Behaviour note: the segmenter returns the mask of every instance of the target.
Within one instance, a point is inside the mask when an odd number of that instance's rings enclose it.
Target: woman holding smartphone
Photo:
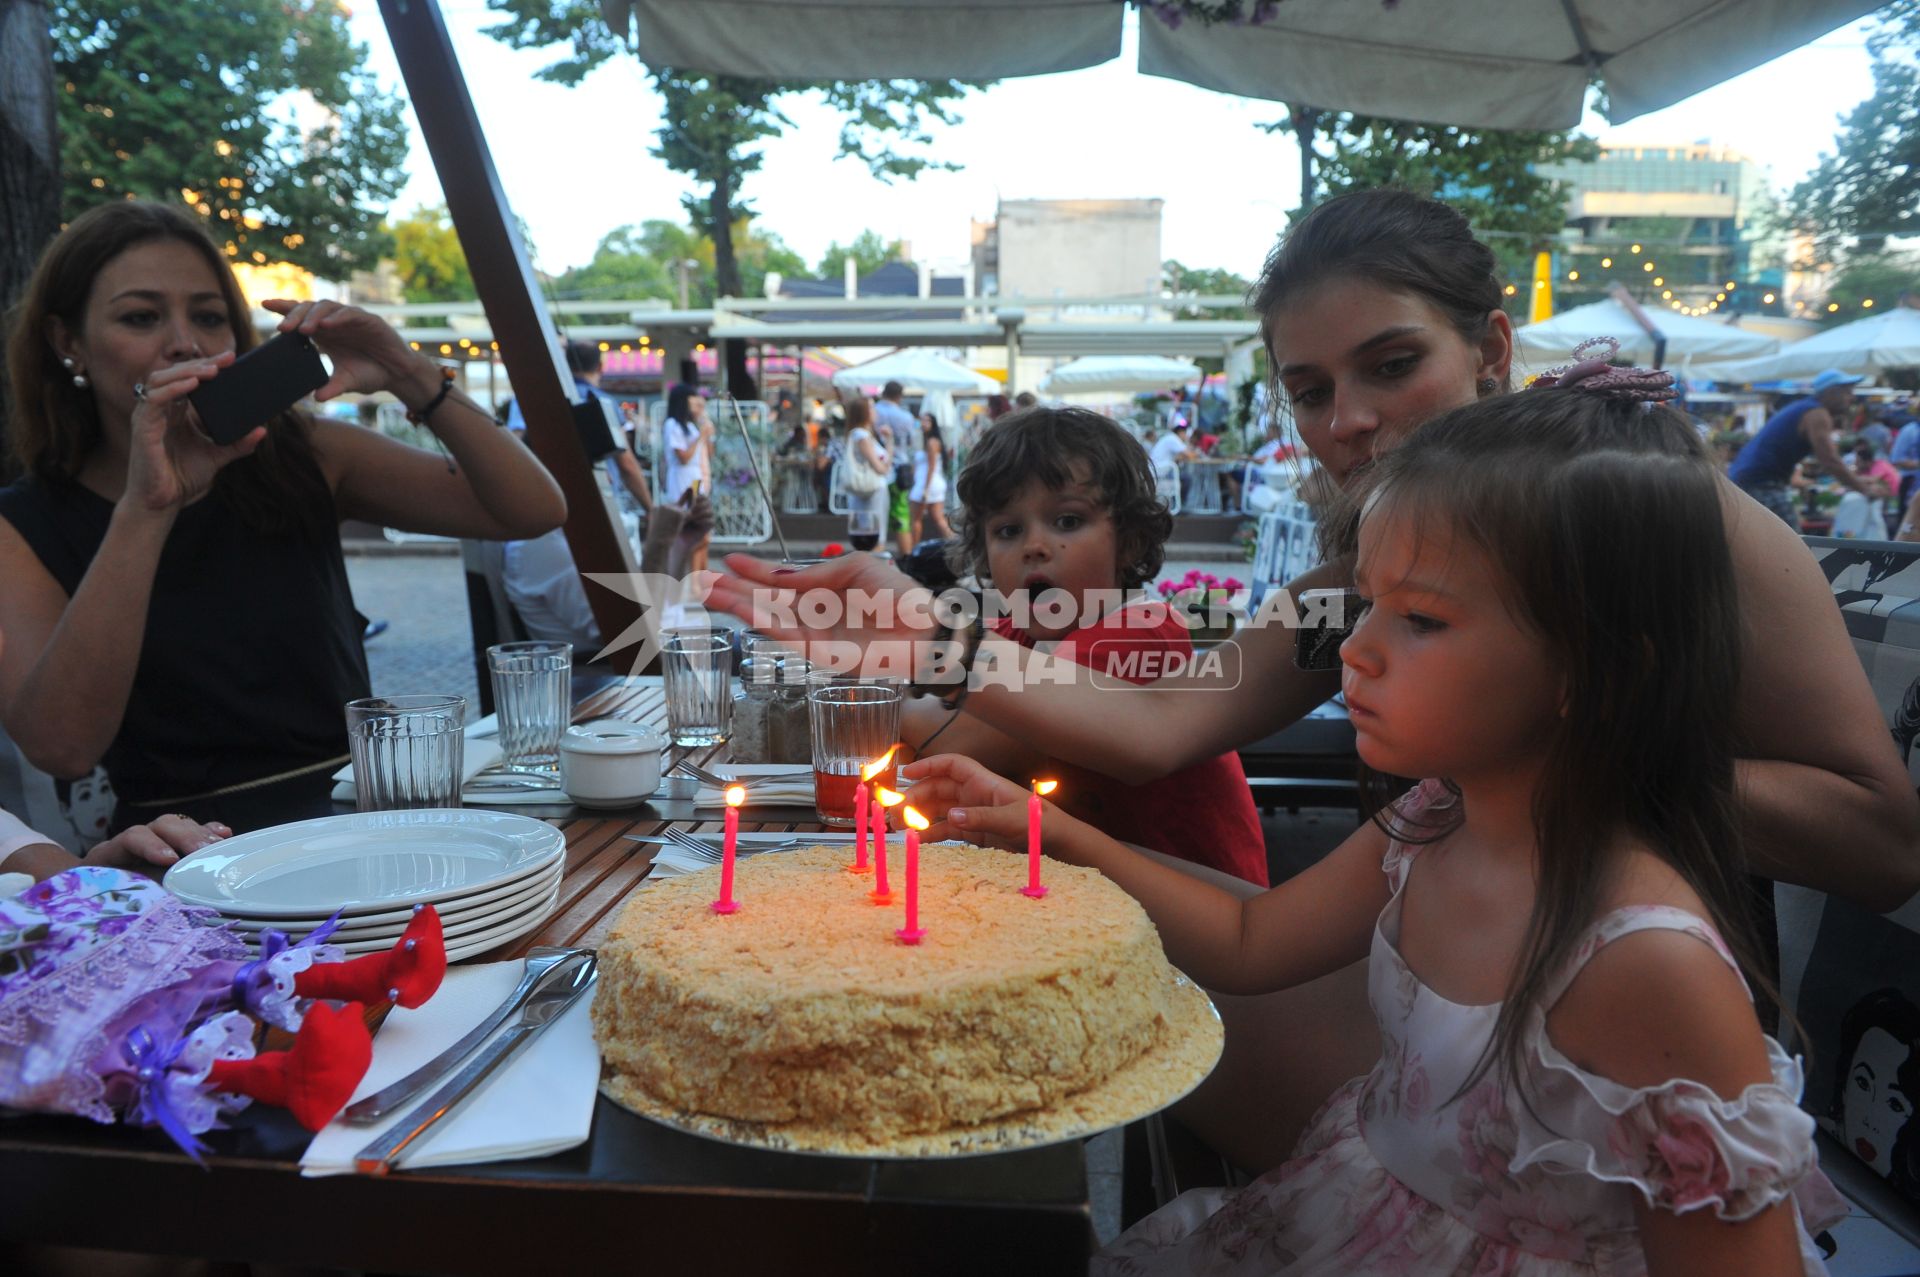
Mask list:
[[[186,808],[240,830],[331,811],[330,776],[347,758],[343,703],[369,694],[366,660],[337,534],[343,518],[444,536],[505,540],[537,537],[565,520],[564,496],[535,458],[377,316],[333,302],[266,301],[283,331],[306,334],[333,363],[315,398],[389,391],[440,440],[444,455],[408,447],[370,430],[290,408],[228,445],[205,435],[187,398],[258,344],[247,304],[224,257],[192,215],[174,206],[126,201],[84,212],[48,247],[18,309],[7,352],[14,404],[9,443],[25,476],[0,492],[0,721],[31,763],[60,778],[84,774],[103,761],[120,798],[114,829]]]

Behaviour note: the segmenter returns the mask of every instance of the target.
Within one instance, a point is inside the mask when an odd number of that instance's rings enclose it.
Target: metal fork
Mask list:
[[[673,844],[694,857],[709,863],[720,864],[724,858],[724,848],[703,840],[700,836],[671,827],[664,833]],[[795,838],[781,843],[759,845],[736,849],[736,858],[743,858],[768,852],[789,850],[803,844],[803,840]]]
[[[734,779],[730,779],[683,759],[669,770],[683,773],[702,783],[723,790],[736,784],[749,789],[758,784],[781,783],[806,774],[808,769],[796,768],[791,772],[770,774]]]

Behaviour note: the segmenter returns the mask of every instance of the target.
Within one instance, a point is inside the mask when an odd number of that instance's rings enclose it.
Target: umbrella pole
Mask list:
[[[745,446],[750,467],[769,513],[770,519],[781,548],[783,563],[793,561],[781,528],[777,511],[771,499],[770,493],[760,469],[751,439],[742,416],[738,411],[737,400],[729,391],[726,398],[735,423]]]

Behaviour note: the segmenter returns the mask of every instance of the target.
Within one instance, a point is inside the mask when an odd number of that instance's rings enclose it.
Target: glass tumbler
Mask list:
[[[498,735],[504,762],[509,769],[548,772],[557,771],[560,737],[571,719],[571,644],[564,642],[536,641],[499,644],[486,649],[499,726]]]
[[[364,698],[345,704],[357,808],[361,812],[460,807],[464,757],[465,698],[451,694]]]
[[[812,687],[809,694],[817,814],[825,825],[848,828],[854,824],[854,798],[863,769],[889,753],[898,741],[902,691],[898,686],[866,684],[831,684]],[[885,769],[872,778],[888,788],[896,788],[897,764],[890,760]]]
[[[728,740],[732,727],[733,702],[731,686],[732,640],[728,631],[670,631],[663,639],[661,657],[670,736],[675,744],[693,746],[714,745]]]

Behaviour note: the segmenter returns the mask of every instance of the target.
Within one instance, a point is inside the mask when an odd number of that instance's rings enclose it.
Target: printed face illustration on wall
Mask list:
[[[1910,1045],[1895,1038],[1887,1029],[1875,1025],[1864,1032],[1854,1051],[1848,1073],[1842,1084],[1841,1134],[1847,1147],[1883,1177],[1890,1176],[1894,1143],[1912,1114],[1915,1097],[1909,1097],[1899,1084],[1900,1072],[1911,1056]]]

